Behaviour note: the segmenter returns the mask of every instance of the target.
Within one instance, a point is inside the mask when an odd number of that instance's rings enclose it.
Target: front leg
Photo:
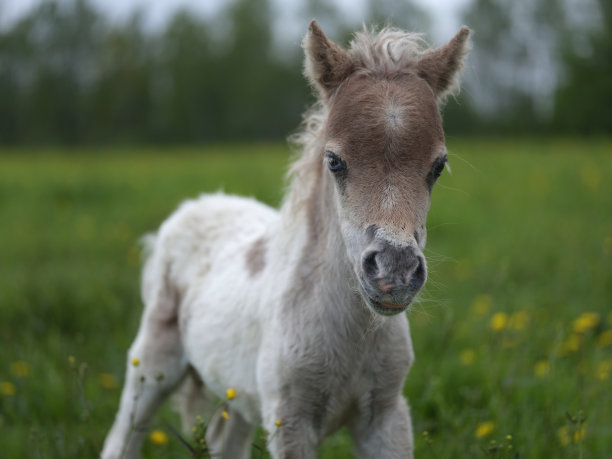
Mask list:
[[[358,458],[365,459],[413,459],[413,436],[411,419],[407,403],[403,396],[398,395],[397,399],[386,406],[379,405],[375,410],[357,419],[350,426],[355,445],[356,454]]]
[[[320,430],[317,426],[311,412],[313,406],[306,406],[303,400],[283,397],[274,401],[270,400],[264,408],[264,426],[268,433],[268,449],[273,459],[315,459],[317,448],[321,440]]]

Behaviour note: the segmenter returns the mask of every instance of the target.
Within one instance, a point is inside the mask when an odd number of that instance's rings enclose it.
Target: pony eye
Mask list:
[[[439,178],[443,171],[447,162],[446,156],[436,159],[427,177],[427,183],[430,189],[431,189],[438,178]]]
[[[342,171],[346,169],[346,164],[339,156],[334,153],[327,151],[324,156],[328,159],[328,166],[329,170],[335,173]]]
[[[445,161],[438,161],[434,166],[432,170],[433,170],[433,174],[435,178],[438,178],[440,176],[444,169],[445,165]]]

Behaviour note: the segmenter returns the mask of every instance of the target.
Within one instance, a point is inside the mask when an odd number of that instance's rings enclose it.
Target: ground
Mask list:
[[[612,141],[559,139],[523,140],[449,139],[451,174],[445,172],[434,190],[428,226],[429,280],[419,303],[409,313],[417,359],[404,388],[412,407],[417,457],[514,457],[605,457],[612,442],[612,312]],[[289,154],[285,146],[272,144],[176,149],[0,150],[0,449],[6,457],[95,457],[115,413],[123,377],[125,352],[135,333],[142,306],[139,299],[140,236],[155,229],[182,199],[215,190],[254,196],[275,206],[280,202]],[[149,458],[184,457],[191,455],[171,431],[179,428],[178,416],[167,405],[156,418],[143,455]],[[320,458],[351,457],[348,436],[342,431],[324,443]]]

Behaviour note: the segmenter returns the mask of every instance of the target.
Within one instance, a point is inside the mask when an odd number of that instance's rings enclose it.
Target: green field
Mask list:
[[[612,447],[612,140],[449,140],[452,175],[445,173],[434,191],[428,226],[429,280],[419,302],[409,314],[417,359],[404,388],[412,406],[417,458],[514,457],[517,451],[521,458],[606,458]],[[123,377],[125,353],[136,331],[142,307],[139,296],[139,236],[154,230],[182,199],[217,190],[253,196],[276,206],[281,200],[288,151],[282,144],[170,150],[0,151],[0,456],[8,458],[41,458],[96,457],[117,406]],[[189,457],[189,452],[171,433],[168,425],[179,428],[178,417],[167,404],[155,419],[153,428],[162,431],[145,443],[144,456],[152,458]],[[320,458],[351,458],[349,437],[342,431],[324,443]]]

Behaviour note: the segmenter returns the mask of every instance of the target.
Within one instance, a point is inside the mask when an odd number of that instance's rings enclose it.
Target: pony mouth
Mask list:
[[[370,297],[366,297],[366,303],[376,312],[382,315],[389,316],[395,315],[403,312],[407,310],[412,302],[412,300],[404,303],[399,303],[383,302],[375,300]]]
[[[367,285],[359,275],[358,277],[362,298],[368,307],[378,314],[385,316],[393,316],[405,312],[410,306],[413,301],[416,291],[411,295],[408,300],[403,302],[387,301],[381,301],[374,299],[374,295],[366,285]]]

